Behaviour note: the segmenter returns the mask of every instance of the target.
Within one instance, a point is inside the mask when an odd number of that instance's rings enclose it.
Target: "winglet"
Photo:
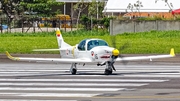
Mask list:
[[[6,54],[9,59],[14,60],[19,60],[19,58],[14,57],[10,55],[8,51],[6,51]]]
[[[174,49],[175,48],[171,48],[170,53],[171,56],[175,56]]]
[[[14,58],[8,53],[10,52],[6,51],[6,54],[9,59],[10,59]]]

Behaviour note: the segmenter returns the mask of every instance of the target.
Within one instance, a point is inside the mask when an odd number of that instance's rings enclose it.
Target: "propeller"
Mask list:
[[[128,48],[130,45],[127,41],[126,43],[125,43],[121,46],[120,46],[118,50],[121,51],[122,51]],[[120,54],[119,55],[118,57],[123,58],[124,56]],[[125,62],[124,60],[123,62]],[[126,62],[127,62],[127,61],[126,60]]]
[[[119,52],[124,50],[128,48],[128,47],[131,45],[127,42],[121,46],[120,45],[118,49],[116,43],[116,36],[114,35],[111,36],[112,45],[116,50],[117,48]],[[123,58],[124,56],[118,53],[118,56],[116,56],[112,55],[112,59],[111,64],[113,70],[116,71],[115,67],[114,66],[114,60],[119,57],[120,58],[124,59]],[[127,63],[127,61],[122,61],[122,62],[125,66]],[[113,51],[114,51],[114,50],[113,49]]]
[[[111,38],[112,45],[114,48],[118,48],[116,46],[116,39],[115,35],[112,35]]]

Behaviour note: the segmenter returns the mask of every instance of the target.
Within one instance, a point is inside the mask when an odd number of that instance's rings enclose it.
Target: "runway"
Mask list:
[[[114,71],[112,75],[104,75],[105,66],[99,67],[95,65],[89,64],[84,65],[86,66],[79,65],[77,66],[78,70],[77,75],[73,75],[69,72],[70,64],[44,63],[13,62],[0,62],[0,101],[111,101],[159,101],[180,101],[180,63],[154,62],[132,62],[125,65],[119,63],[114,65],[118,71]]]

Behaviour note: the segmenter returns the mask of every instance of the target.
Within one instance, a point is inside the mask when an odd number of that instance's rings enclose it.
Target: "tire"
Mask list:
[[[71,74],[75,75],[77,71],[74,67],[72,70],[71,68]]]
[[[105,69],[105,70],[104,74],[107,75],[113,74],[112,73],[112,69]]]

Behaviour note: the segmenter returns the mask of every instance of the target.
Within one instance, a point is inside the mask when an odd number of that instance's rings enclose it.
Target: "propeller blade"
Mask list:
[[[115,49],[116,47],[116,39],[115,35],[112,35],[111,38],[112,45]]]
[[[119,59],[120,57],[122,59],[122,63],[125,65],[127,65],[128,61],[123,60],[124,56],[123,55],[119,55]]]
[[[120,51],[120,52],[126,49],[130,46],[129,42],[124,43],[123,45],[118,48],[117,49],[116,42],[116,37],[117,36],[113,35],[111,37],[112,46]],[[115,68],[113,64],[114,64],[114,59],[118,58],[114,56],[112,58],[112,67],[114,71],[115,69]],[[129,62],[128,61],[124,61],[123,59],[122,63],[125,65]],[[119,58],[123,58],[124,56],[123,57],[120,53],[118,56]]]
[[[126,49],[130,46],[129,42],[125,42],[127,43],[123,44],[123,46],[120,46],[119,49],[121,51]]]

